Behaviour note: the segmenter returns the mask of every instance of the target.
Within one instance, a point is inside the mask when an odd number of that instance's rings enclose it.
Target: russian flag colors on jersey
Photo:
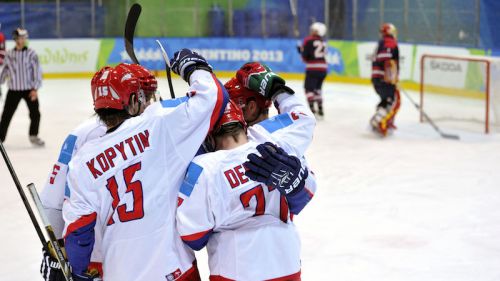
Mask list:
[[[96,231],[101,231],[102,237],[103,269],[106,280],[140,280],[163,281],[174,276],[180,280],[193,269],[194,254],[181,240],[175,226],[175,213],[177,205],[177,195],[188,166],[210,129],[213,122],[222,114],[228,99],[227,93],[213,74],[203,70],[197,70],[190,77],[189,97],[156,103],[149,106],[141,116],[130,118],[125,121],[115,130],[97,139],[87,142],[73,158],[69,164],[68,184],[70,192],[69,200],[64,204],[65,236],[68,258],[75,272],[80,273],[86,269],[89,255]]]
[[[315,123],[315,119],[309,109],[295,96],[282,93],[277,99],[280,112],[285,112],[248,128],[249,142],[232,150],[221,150],[196,157],[190,164],[179,193],[177,216],[177,227],[183,241],[196,251],[207,245],[211,280],[300,280],[300,239],[292,221],[293,209],[298,213],[311,199],[316,189],[316,184],[313,174],[309,173],[304,189],[292,198],[286,198],[280,194],[278,190],[274,190],[261,183],[253,181],[246,177],[243,165],[249,153],[258,153],[255,146],[268,140],[281,147],[288,153],[303,158],[304,153],[311,142]]]

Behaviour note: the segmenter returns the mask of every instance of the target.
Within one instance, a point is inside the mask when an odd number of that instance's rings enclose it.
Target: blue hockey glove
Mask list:
[[[247,156],[249,160],[243,164],[246,168],[245,175],[255,181],[261,182],[272,188],[276,188],[282,194],[286,196],[291,196],[302,190],[305,185],[305,181],[308,176],[308,170],[303,166],[297,157],[289,155],[281,148],[269,142],[257,146],[257,150],[262,156],[252,153]]]
[[[193,71],[197,69],[203,69],[212,72],[212,68],[205,59],[199,54],[188,49],[183,49],[174,53],[174,57],[170,61],[172,71],[182,77],[185,81],[189,83],[189,78]]]

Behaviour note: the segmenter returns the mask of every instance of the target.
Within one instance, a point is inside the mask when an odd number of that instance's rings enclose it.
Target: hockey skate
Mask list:
[[[45,142],[37,136],[30,136],[29,139],[33,146],[38,147],[43,147],[45,144]]]

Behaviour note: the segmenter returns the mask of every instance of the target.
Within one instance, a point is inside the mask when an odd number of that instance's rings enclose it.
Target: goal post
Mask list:
[[[471,123],[481,124],[484,132],[489,133],[493,126],[500,126],[500,58],[473,55],[463,56],[424,54],[420,60],[420,100],[421,110],[426,111],[433,119],[451,121],[452,120]],[[433,94],[441,94],[449,97],[439,97]],[[421,112],[419,120],[424,121]]]

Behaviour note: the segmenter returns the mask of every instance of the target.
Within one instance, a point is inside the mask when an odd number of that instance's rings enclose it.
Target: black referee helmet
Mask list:
[[[28,31],[26,29],[22,28],[19,28],[15,29],[12,33],[14,41],[15,39],[16,41],[19,37],[23,37],[27,38],[28,36]]]

